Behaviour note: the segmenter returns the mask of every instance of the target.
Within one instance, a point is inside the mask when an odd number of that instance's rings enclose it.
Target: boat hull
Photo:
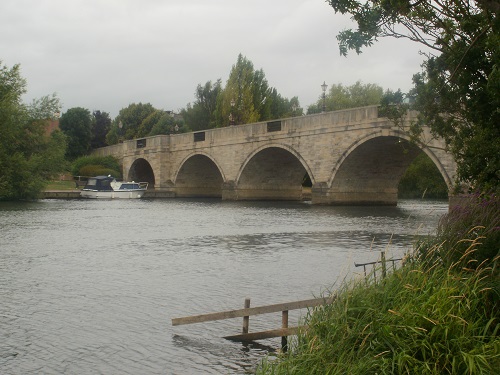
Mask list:
[[[83,190],[80,194],[81,198],[96,199],[139,199],[143,197],[146,190],[144,189],[140,189],[136,190],[129,190],[107,191]]]

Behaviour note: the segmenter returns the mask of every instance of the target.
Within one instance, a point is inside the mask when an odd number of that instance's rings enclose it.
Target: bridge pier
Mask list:
[[[303,199],[302,186],[294,187],[280,185],[246,186],[241,187],[236,185],[234,181],[224,182],[222,189],[222,199],[225,200],[271,200],[294,201],[299,201]]]
[[[236,185],[234,181],[227,181],[222,184],[222,200],[229,200],[227,201],[237,200],[237,198]]]

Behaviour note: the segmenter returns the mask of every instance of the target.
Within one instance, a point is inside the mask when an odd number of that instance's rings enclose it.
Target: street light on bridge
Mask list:
[[[118,134],[119,143],[123,143],[122,132],[123,124],[121,120],[120,119],[118,126],[119,129]]]
[[[325,112],[326,110],[326,90],[328,86],[325,81],[324,82],[321,86],[323,92],[322,97],[323,99],[322,112]]]
[[[233,112],[235,104],[235,103],[234,99],[231,99],[230,103],[231,107],[231,111],[229,117],[229,122],[231,126],[235,124],[234,115],[233,117]]]

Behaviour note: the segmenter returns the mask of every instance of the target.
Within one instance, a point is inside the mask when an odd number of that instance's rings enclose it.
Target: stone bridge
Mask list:
[[[407,131],[411,120],[415,118],[415,114],[409,114],[403,126],[399,127],[385,117],[379,117],[377,106],[365,107],[228,127],[189,133],[156,136],[132,140],[119,144],[95,150],[94,155],[113,155],[122,161],[124,179],[149,182],[155,190],[155,194],[167,197],[216,197],[226,200],[302,200],[304,195],[303,182],[308,175],[312,183],[310,195],[313,204],[396,205],[399,180],[416,155],[425,152],[435,164],[449,188],[453,186],[456,170],[456,165],[451,155],[446,152],[443,140],[432,137],[429,129],[425,129],[419,142],[411,142]]]

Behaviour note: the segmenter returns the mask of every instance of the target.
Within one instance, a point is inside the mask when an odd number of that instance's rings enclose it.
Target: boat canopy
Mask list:
[[[102,191],[112,191],[113,189],[111,186],[111,182],[115,181],[114,177],[108,176],[95,176],[97,177],[92,177],[88,179],[87,183],[84,188],[84,189],[88,189]]]

